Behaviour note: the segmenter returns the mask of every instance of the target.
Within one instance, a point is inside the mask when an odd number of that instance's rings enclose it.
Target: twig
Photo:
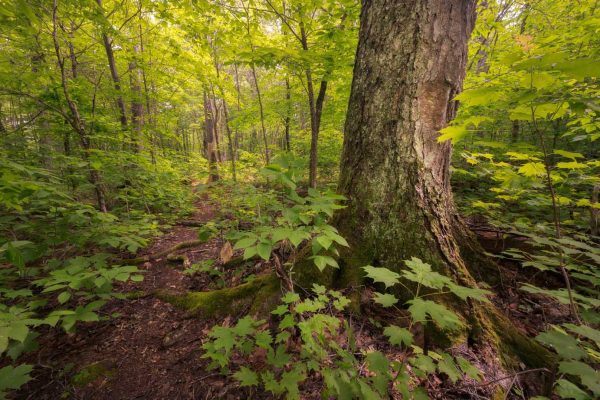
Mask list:
[[[506,379],[513,378],[513,379],[521,375],[528,374],[526,373],[541,372],[551,372],[546,368],[535,368],[537,369],[533,369],[517,372],[513,374],[502,377],[494,380],[477,385],[477,387],[484,387],[498,382]]]

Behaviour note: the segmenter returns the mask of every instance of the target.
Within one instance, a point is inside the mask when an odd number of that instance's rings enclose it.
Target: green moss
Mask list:
[[[129,300],[134,300],[146,297],[148,295],[145,291],[139,290],[134,290],[136,291],[131,291],[124,293],[125,298]]]
[[[108,378],[113,376],[115,372],[114,367],[112,367],[106,362],[101,361],[93,363],[82,368],[77,372],[72,379],[72,384],[78,387],[82,387],[100,378]]]
[[[249,308],[251,313],[257,314],[261,314],[270,310],[270,306],[274,303],[276,296],[279,292],[279,281],[274,274],[267,274],[258,277],[250,282],[239,285],[232,288],[226,288],[218,290],[203,292],[191,292],[181,295],[161,291],[157,292],[157,297],[193,314],[205,317],[214,317],[219,315],[238,314]]]
[[[519,332],[506,317],[494,309],[490,314],[491,320],[498,338],[498,346],[504,359],[504,364],[508,366],[515,366],[519,360],[531,368],[545,368],[552,369],[557,362],[556,355],[551,352],[533,339]]]

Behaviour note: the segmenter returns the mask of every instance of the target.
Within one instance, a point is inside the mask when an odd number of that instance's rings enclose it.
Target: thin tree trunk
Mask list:
[[[132,95],[131,104],[131,115],[133,147],[134,151],[138,152],[143,149],[142,138],[143,122],[144,124],[143,115],[144,107],[142,101],[141,85],[142,79],[142,72],[135,60],[138,56],[140,52],[140,45],[136,43],[133,48],[134,59],[129,64],[130,86]]]
[[[286,106],[285,129],[285,135],[284,142],[286,151],[291,151],[290,131],[291,113],[291,90],[289,78],[286,74],[285,84],[286,82]]]
[[[318,124],[319,123],[317,113],[315,102],[312,72],[310,65],[306,67],[305,73],[307,82],[307,92],[308,98],[311,129],[311,140],[309,166],[309,186],[312,188],[316,188],[317,182],[317,155],[318,133],[319,129]],[[301,43],[303,50],[308,51],[308,45],[305,27],[303,22],[300,22]]]
[[[590,216],[590,227],[591,235],[596,236],[600,235],[600,210],[594,206],[598,204],[600,189],[600,185],[597,184],[593,187],[591,199]]]
[[[235,77],[236,95],[237,93],[236,100],[236,105],[238,114],[241,110],[241,93],[239,77],[238,68],[237,64],[234,64]],[[239,148],[239,129],[236,125],[235,133],[233,134],[235,135],[234,144],[235,153],[237,156],[237,151]]]
[[[89,139],[82,119],[81,118],[77,105],[71,98],[69,91],[67,78],[64,63],[64,59],[61,54],[57,30],[58,22],[58,0],[54,0],[53,5],[53,28],[52,35],[55,53],[61,76],[61,83],[63,91],[70,113],[68,121],[75,131],[79,136],[82,145],[84,158],[88,167],[90,178],[90,182],[94,187],[99,210],[103,212],[107,212],[106,202],[100,182],[100,177],[98,171],[92,167],[89,161],[89,153],[91,148]]]
[[[215,136],[215,126],[216,122],[214,118],[214,110],[212,102],[206,91],[204,91],[204,116],[205,120],[204,124],[205,132],[205,142],[206,154],[209,165],[209,182],[215,182],[219,180],[217,161],[217,156]]]
[[[231,163],[232,174],[232,178],[235,183],[237,181],[236,170],[236,158],[232,136],[229,122],[229,116],[227,104],[225,98],[225,94],[223,89],[221,85],[219,85],[220,94],[222,99],[223,105],[224,122],[228,143],[229,155]],[[213,57],[217,78],[220,79],[220,70],[219,63],[217,57],[216,48],[213,48]]]
[[[116,100],[119,112],[119,120],[123,129],[127,129],[127,115],[125,105],[121,91],[120,79],[117,68],[112,47],[112,42],[106,33],[102,32],[102,38],[113,83],[116,94]],[[96,0],[96,1],[102,12],[103,12],[102,0]]]
[[[252,75],[253,77],[259,105],[259,110],[261,125],[261,130],[264,143],[265,155],[265,160],[266,164],[270,164],[270,160],[266,130],[265,126],[263,105],[262,100],[261,93],[257,77],[255,65],[253,63],[251,66]]]

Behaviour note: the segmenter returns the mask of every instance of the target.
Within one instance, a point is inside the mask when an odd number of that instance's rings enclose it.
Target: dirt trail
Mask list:
[[[81,324],[73,335],[67,335],[59,328],[49,329],[41,336],[40,351],[29,354],[24,361],[36,365],[34,379],[15,395],[17,399],[53,400],[58,399],[112,400],[139,399],[147,400],[228,399],[252,398],[256,399],[271,398],[268,394],[240,389],[235,381],[206,368],[207,362],[202,358],[201,343],[214,324],[227,324],[235,320],[235,316],[216,321],[191,316],[154,296],[156,289],[177,292],[212,290],[216,282],[205,273],[191,276],[184,274],[181,264],[169,262],[165,255],[140,265],[146,276],[142,282],[129,282],[118,287],[119,292],[139,295],[135,298],[111,301],[102,311],[108,316],[115,313],[119,315],[101,322]],[[564,319],[568,312],[567,308],[544,303],[544,299],[533,296],[526,297],[533,309],[522,310],[515,305],[522,304],[523,293],[516,290],[517,282],[526,279],[519,268],[502,267],[504,286],[500,295],[493,296],[493,301],[525,332],[535,335],[544,326],[550,322]],[[369,311],[352,319],[359,348],[383,348],[392,359],[402,353],[390,347],[380,333],[380,329],[371,325],[368,317],[377,314],[382,321],[387,319],[386,313],[367,305]],[[180,243],[196,240],[198,227],[177,225],[155,240],[142,252],[141,256],[161,254]],[[450,385],[435,376],[426,383],[431,397],[437,399],[457,399],[470,398],[481,387],[474,387],[467,382]],[[217,258],[224,242],[217,238],[200,245],[174,251],[174,255],[186,255],[190,263]],[[190,220],[197,226],[215,219],[216,207],[203,200]],[[305,399],[318,399],[321,384],[310,378],[300,386]],[[233,269],[226,271],[224,283],[228,286],[238,285],[243,277]],[[245,276],[259,273],[269,266],[268,262],[242,266]],[[542,310],[555,309],[557,315],[546,315]],[[478,354],[469,353],[476,362]]]
[[[74,334],[69,336],[56,329],[44,336],[40,349],[30,362],[44,366],[37,369],[35,379],[19,392],[17,399],[56,399],[60,398],[117,400],[122,399],[204,399],[229,397],[215,385],[206,386],[203,380],[216,374],[205,370],[205,363],[201,359],[201,340],[213,323],[194,318],[149,294],[158,289],[166,289],[171,291],[202,290],[198,283],[182,272],[182,267],[167,262],[165,256],[143,264],[140,268],[145,271],[144,281],[138,283],[130,282],[118,288],[119,293],[145,293],[137,299],[113,301],[102,310],[109,315],[117,312],[119,316],[102,322],[80,325]],[[155,254],[170,248],[179,243],[197,239],[197,227],[174,226],[169,232],[158,237],[141,255]],[[175,254],[186,255],[192,263],[211,258],[216,258],[220,247],[220,239],[214,239],[202,245],[177,251]],[[191,219],[202,224],[214,218],[215,209],[211,205],[201,204]],[[82,368],[92,365],[86,369],[91,374],[77,373]],[[72,371],[65,373],[61,371],[70,366]]]

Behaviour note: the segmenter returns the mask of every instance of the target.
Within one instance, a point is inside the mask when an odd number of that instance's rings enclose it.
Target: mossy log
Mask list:
[[[167,291],[160,291],[156,292],[157,297],[174,305],[179,308],[188,312],[193,315],[205,318],[210,318],[247,313],[254,315],[267,315],[277,303],[281,292],[279,280],[274,273],[268,273],[257,277],[251,281],[234,287],[204,292],[190,292],[183,294],[174,294]]]

